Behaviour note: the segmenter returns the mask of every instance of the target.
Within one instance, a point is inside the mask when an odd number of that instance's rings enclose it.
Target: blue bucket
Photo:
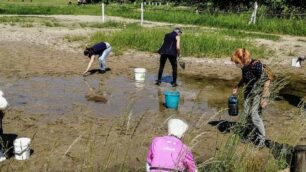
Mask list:
[[[177,91],[166,91],[164,92],[165,98],[165,104],[167,108],[172,109],[178,109],[178,106],[180,98],[180,93]]]

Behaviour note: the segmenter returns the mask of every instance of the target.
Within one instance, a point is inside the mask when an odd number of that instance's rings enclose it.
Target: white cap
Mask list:
[[[8,103],[6,99],[4,97],[0,96],[0,110],[4,110],[8,105]]]
[[[168,135],[173,135],[177,137],[182,138],[182,137],[187,130],[188,128],[188,124],[182,120],[178,119],[170,119],[168,122]]]
[[[2,90],[0,90],[0,96],[4,96],[4,94]]]

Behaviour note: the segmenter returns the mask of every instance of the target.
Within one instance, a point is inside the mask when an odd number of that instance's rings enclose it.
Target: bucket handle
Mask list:
[[[23,154],[25,152],[31,148],[28,146],[19,153],[16,153],[15,150],[13,152],[14,154],[19,156]]]

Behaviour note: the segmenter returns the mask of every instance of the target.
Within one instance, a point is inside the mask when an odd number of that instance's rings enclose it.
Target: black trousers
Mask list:
[[[166,61],[167,61],[168,58],[170,62],[172,67],[173,83],[176,83],[177,75],[177,57],[175,56],[164,54],[162,54],[160,58],[160,65],[158,75],[158,81],[161,81],[162,75]]]
[[[3,124],[4,112],[0,110],[0,137],[2,137],[3,133]]]

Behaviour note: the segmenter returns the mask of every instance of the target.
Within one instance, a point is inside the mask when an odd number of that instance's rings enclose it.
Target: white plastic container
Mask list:
[[[293,58],[292,61],[292,66],[295,67],[301,67],[300,62],[297,62],[297,58]]]
[[[135,75],[135,80],[138,82],[144,82],[145,81],[145,77],[146,69],[144,68],[136,68],[134,69]]]
[[[30,147],[31,139],[29,138],[19,138],[15,140],[14,141],[14,149],[15,159],[18,160],[24,160],[29,159],[30,155]]]

